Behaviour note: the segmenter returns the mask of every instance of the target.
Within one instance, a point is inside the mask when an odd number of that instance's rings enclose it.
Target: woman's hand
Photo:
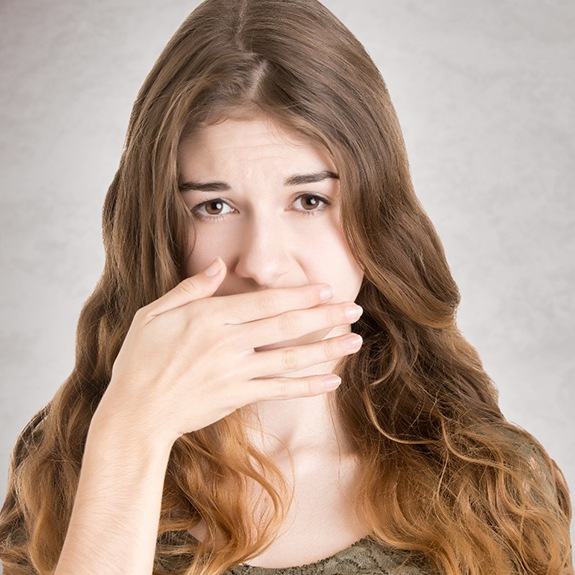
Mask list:
[[[341,382],[334,373],[291,378],[285,374],[318,364],[333,361],[357,351],[361,345],[361,337],[350,332],[333,338],[263,350],[259,348],[352,324],[361,314],[361,308],[351,302],[328,304],[333,294],[328,286],[311,285],[294,288],[276,289],[212,298],[226,274],[225,265],[219,258],[204,271],[183,281],[171,291],[137,312],[113,368],[112,378],[95,417],[112,417],[145,433],[150,431],[173,443],[182,434],[200,429],[224,417],[240,407],[257,401],[317,395],[333,389]]]
[[[346,327],[360,316],[361,309],[350,302],[330,305],[331,291],[327,286],[312,285],[287,289],[278,289],[221,297],[212,297],[226,276],[225,264],[219,259],[202,273],[185,280],[165,295],[137,312],[113,367],[112,378],[92,420],[85,447],[79,484],[65,542],[55,575],[73,575],[77,573],[151,573],[166,470],[173,442],[181,435],[207,426],[246,404],[263,400],[307,396],[323,393],[337,386],[339,378],[330,374],[289,378],[286,374],[318,364],[336,360],[359,349],[361,338],[351,333],[325,340],[322,336],[338,325]]]

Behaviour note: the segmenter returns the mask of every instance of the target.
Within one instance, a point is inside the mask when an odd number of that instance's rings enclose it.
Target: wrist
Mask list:
[[[149,457],[156,457],[167,461],[175,439],[166,437],[158,430],[159,426],[147,425],[151,420],[140,415],[131,416],[125,413],[119,413],[119,410],[109,410],[102,404],[96,411],[90,424],[87,440],[87,446],[97,446],[99,450],[104,450],[112,453],[116,452],[124,457],[130,457],[139,458],[145,455]]]

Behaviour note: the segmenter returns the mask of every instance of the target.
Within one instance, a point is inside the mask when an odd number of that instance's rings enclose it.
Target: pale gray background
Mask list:
[[[459,320],[464,333],[480,351],[486,367],[498,385],[505,415],[536,435],[562,467],[571,485],[575,486],[575,353],[575,301],[571,291],[575,278],[574,112],[575,8],[574,0],[325,0],[327,4],[366,45],[386,79],[404,129],[416,188],[444,240],[451,267],[464,297]],[[100,234],[100,215],[104,194],[117,166],[131,105],[142,80],[167,40],[196,2],[179,0],[0,0],[0,230],[1,236],[0,419],[0,491],[5,489],[9,451],[21,427],[49,400],[73,366],[74,332],[79,309],[97,281],[103,262]]]

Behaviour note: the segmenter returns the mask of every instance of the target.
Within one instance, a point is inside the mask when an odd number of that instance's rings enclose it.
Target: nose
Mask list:
[[[237,248],[237,258],[234,271],[238,277],[254,281],[259,287],[278,287],[278,280],[289,272],[289,251],[290,247],[283,236],[279,222],[269,220],[265,221],[246,223],[241,244]]]

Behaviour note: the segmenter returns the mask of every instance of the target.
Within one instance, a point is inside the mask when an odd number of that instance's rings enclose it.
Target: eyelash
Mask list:
[[[306,193],[307,194],[302,194],[297,197],[294,203],[299,200],[306,199],[313,199],[319,201],[319,205],[317,209],[311,210],[306,210],[304,209],[295,211],[300,212],[307,216],[314,216],[318,214],[323,213],[332,203],[326,198],[322,196],[316,194],[312,194]]]
[[[221,198],[216,198],[200,203],[189,209],[193,216],[201,220],[216,222],[220,221],[226,217],[230,213],[211,215],[207,214],[203,214],[199,211],[206,206],[212,203],[220,202],[231,209],[234,210],[230,204],[225,200]],[[312,217],[324,212],[332,203],[325,197],[315,194],[306,193],[300,195],[295,199],[294,203],[304,199],[313,199],[319,202],[318,208],[313,210],[297,209],[294,210],[306,216],[312,216]]]
[[[194,217],[198,219],[207,221],[216,222],[222,220],[228,214],[218,214],[214,215],[206,214],[201,214],[200,210],[206,206],[212,203],[220,202],[226,206],[232,209],[228,202],[220,198],[216,198],[198,204],[192,207],[190,211]]]

